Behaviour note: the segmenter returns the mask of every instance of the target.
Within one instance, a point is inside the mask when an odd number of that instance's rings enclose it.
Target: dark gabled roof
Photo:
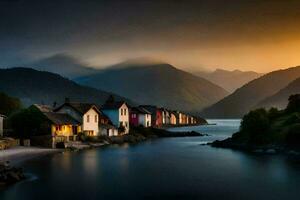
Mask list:
[[[156,106],[152,105],[141,105],[138,107],[146,109],[148,111],[152,114],[156,114],[157,110],[161,110]]]
[[[126,102],[122,101],[117,101],[119,102],[112,102],[104,104],[101,108],[103,110],[118,109],[125,103],[127,106]]]
[[[142,107],[132,107],[131,110],[133,112],[144,114],[151,114],[151,112],[149,112],[149,111]]]
[[[80,125],[80,123],[72,117],[69,115],[65,113],[46,112],[42,113],[53,123],[56,125]]]
[[[42,112],[52,112],[53,111],[53,107],[52,107],[48,105],[37,104],[33,104],[33,106],[34,106],[40,110]]]
[[[59,110],[64,106],[69,106],[76,110],[78,112],[83,115],[84,114],[89,110],[92,108],[94,108],[97,112],[101,114],[101,113],[97,105],[96,104],[88,103],[84,103],[72,102],[69,102],[65,103],[60,106],[53,111],[57,111]]]

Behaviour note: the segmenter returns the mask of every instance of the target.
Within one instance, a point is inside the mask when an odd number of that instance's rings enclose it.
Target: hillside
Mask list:
[[[297,78],[297,79],[293,81],[284,88],[279,91],[275,94],[265,99],[258,103],[257,107],[267,107],[265,108],[276,107],[282,109],[286,107],[288,103],[288,97],[291,95],[300,93],[300,78]]]
[[[102,103],[106,100],[111,93],[109,93],[95,89],[79,85],[72,81],[64,78],[59,75],[52,73],[47,72],[43,72],[28,68],[13,68],[9,69],[0,69],[0,91],[8,94],[8,95],[16,97],[20,99],[22,103],[26,106],[30,105],[34,103],[43,103],[52,105],[55,102],[59,103],[63,102],[66,97],[70,98],[75,101]],[[117,97],[118,100],[122,97]]]
[[[212,143],[213,146],[218,147],[231,148],[250,151],[254,152],[269,153],[276,153],[281,152],[286,153],[291,153],[291,150],[295,150],[299,152],[300,148],[300,95],[296,94],[292,95],[287,99],[288,103],[285,109],[279,110],[275,108],[268,110],[262,108],[251,111],[243,117],[241,124],[240,130],[229,138],[225,140],[221,141],[216,141]]]
[[[211,72],[210,72],[201,71],[193,73],[196,75],[204,78],[222,87],[226,90],[231,93],[235,91],[237,89],[241,87],[245,84],[261,76],[262,74],[256,72],[250,71],[245,71],[235,70],[231,71],[220,69],[216,69],[215,71]]]
[[[69,55],[63,54],[56,54],[56,55],[38,60],[28,64],[26,66],[28,65],[28,67],[33,68],[40,71],[45,71],[55,73],[57,73],[63,76],[71,79],[77,77],[91,74],[96,72],[97,70],[90,67],[88,67],[88,65]]]
[[[238,89],[233,93],[215,104],[203,110],[202,114],[207,117],[230,118],[238,118],[242,116],[246,113],[253,108],[255,108],[258,103],[268,97],[273,95],[285,87],[291,82],[299,77],[300,77],[300,67],[295,67],[276,71],[267,74],[263,76],[248,83],[242,87]]]
[[[176,109],[191,112],[199,111],[203,108],[216,102],[228,94],[224,89],[204,79],[178,69],[168,64],[154,64],[136,65],[132,64],[127,66],[117,65],[94,75],[87,76],[75,79],[78,83],[101,89],[107,91],[117,93],[125,97],[134,99],[143,104],[152,104],[166,107],[172,109]]]

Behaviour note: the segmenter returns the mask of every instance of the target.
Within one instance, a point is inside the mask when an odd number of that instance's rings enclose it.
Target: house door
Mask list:
[[[74,136],[75,134],[76,136],[78,132],[77,131],[77,126],[72,126]]]

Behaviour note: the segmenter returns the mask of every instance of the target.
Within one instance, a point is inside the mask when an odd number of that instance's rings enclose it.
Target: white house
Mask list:
[[[101,110],[110,120],[114,126],[119,128],[119,130],[121,130],[120,127],[124,127],[124,131],[123,131],[118,134],[128,134],[129,132],[129,111],[128,107],[126,103],[122,101],[118,102],[114,102],[113,98],[111,96],[110,99],[102,106]]]
[[[69,102],[67,99],[66,102],[62,105],[55,109],[53,110],[56,112],[62,113],[66,113],[68,114],[81,123],[82,127],[82,132],[89,136],[98,136],[101,134],[99,128],[99,120],[101,113],[98,108],[95,104],[83,103],[79,103]]]
[[[5,117],[5,116],[0,114],[0,137],[3,136],[3,121]]]

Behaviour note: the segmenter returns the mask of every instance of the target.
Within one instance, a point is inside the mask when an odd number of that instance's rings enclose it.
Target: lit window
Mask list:
[[[87,115],[87,120],[88,124],[90,120],[90,116],[88,115]]]

